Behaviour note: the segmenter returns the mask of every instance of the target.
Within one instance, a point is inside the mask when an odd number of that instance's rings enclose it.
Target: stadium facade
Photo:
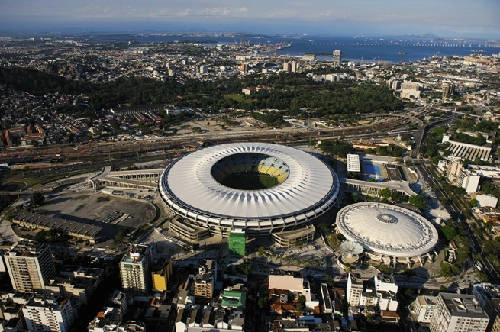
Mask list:
[[[184,156],[172,162],[164,171],[160,178],[159,189],[164,202],[187,223],[208,229],[210,233],[227,236],[232,229],[243,229],[248,235],[260,235],[273,233],[300,227],[313,221],[327,211],[337,202],[340,186],[338,178],[334,171],[322,161],[311,154],[301,150],[281,145],[262,143],[244,143],[223,144],[198,150]]]

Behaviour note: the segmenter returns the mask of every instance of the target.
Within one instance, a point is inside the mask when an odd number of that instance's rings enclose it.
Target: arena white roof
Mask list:
[[[179,212],[194,220],[220,224],[218,226],[271,228],[278,223],[275,219],[280,219],[283,225],[290,223],[299,223],[322,213],[334,203],[339,190],[339,182],[334,172],[319,159],[304,151],[281,145],[261,143],[236,143],[219,145],[198,150],[179,159],[170,165],[162,175],[160,189],[163,197],[167,204]],[[280,184],[267,189],[253,190],[242,190],[229,188],[216,181],[211,173],[212,166],[218,161],[228,156],[241,153],[251,153],[262,154],[277,158],[284,162],[289,168],[288,177]],[[245,220],[236,225],[234,220]],[[271,220],[271,224],[266,224],[263,220]],[[223,225],[228,219],[233,221]]]
[[[421,255],[431,250],[435,245],[438,239],[437,231],[429,221],[420,215],[407,209],[392,205],[372,202],[363,202],[350,205],[345,207],[338,212],[336,222],[339,232],[343,234],[349,240],[358,242],[366,249],[385,255],[401,257],[405,257]]]

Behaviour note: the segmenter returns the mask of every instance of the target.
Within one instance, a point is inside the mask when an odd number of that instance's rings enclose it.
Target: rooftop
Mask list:
[[[438,239],[438,235],[436,230],[430,222],[422,216],[407,209],[393,205],[371,202],[361,202],[344,207],[338,212],[336,222],[339,230],[348,240],[360,243],[365,249],[382,254],[400,257],[421,255],[426,253],[434,247]]]
[[[223,294],[222,303],[221,302],[222,307],[241,308],[245,307],[246,299],[246,292],[242,291],[228,290],[224,290]]]
[[[464,295],[452,293],[439,293],[439,295],[443,300],[445,305],[451,314],[451,315],[458,316],[476,318],[487,318],[488,320],[488,315],[484,312],[479,303],[473,295]]]
[[[296,278],[292,276],[286,275],[269,275],[269,289],[281,289],[295,291],[302,291],[304,288],[304,284],[303,286],[304,280],[301,278]]]
[[[144,245],[134,245],[134,246],[130,248],[128,252],[123,256],[122,261],[122,262],[129,263],[138,263],[142,262],[144,257],[147,255],[147,251],[149,250],[149,247]]]

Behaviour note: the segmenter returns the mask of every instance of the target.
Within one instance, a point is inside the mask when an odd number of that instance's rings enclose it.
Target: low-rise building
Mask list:
[[[436,297],[428,295],[420,295],[410,304],[409,308],[412,321],[417,322],[426,326],[430,326],[431,319],[434,314],[436,306]]]
[[[157,270],[152,272],[152,276],[153,288],[155,290],[161,291],[165,291],[168,289],[169,281],[173,273],[173,265],[171,260],[166,260],[161,268]]]

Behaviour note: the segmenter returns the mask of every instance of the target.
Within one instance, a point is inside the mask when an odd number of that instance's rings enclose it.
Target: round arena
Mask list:
[[[344,207],[338,212],[336,220],[338,231],[342,234],[349,240],[359,242],[368,252],[393,257],[410,257],[419,256],[427,253],[433,249],[438,239],[438,235],[436,230],[432,224],[424,217],[412,211],[397,206],[373,202],[362,202]]]
[[[243,229],[249,234],[261,234],[290,229],[312,221],[327,211],[336,202],[340,186],[338,179],[334,171],[323,162],[307,152],[283,145],[260,143],[235,143],[214,146],[198,150],[182,157],[171,163],[162,174],[159,187],[163,199],[168,206],[190,223],[207,228],[210,232],[224,235],[236,228]]]

